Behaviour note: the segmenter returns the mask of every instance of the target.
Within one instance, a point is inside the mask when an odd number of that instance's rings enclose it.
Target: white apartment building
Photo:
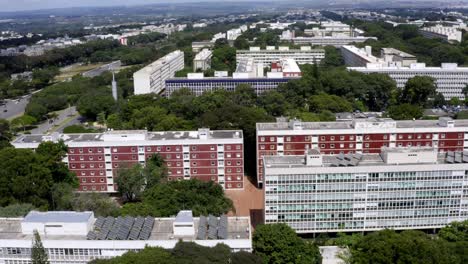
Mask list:
[[[193,62],[193,67],[195,73],[197,70],[201,70],[204,71],[211,68],[211,65],[212,51],[208,49],[203,49],[203,50],[196,54],[196,55]]]
[[[344,45],[348,45],[354,43],[362,43],[370,39],[377,40],[377,38],[373,37],[363,37],[365,36],[349,37],[345,36],[341,37],[342,36],[334,37],[326,36],[324,37],[297,37],[290,39],[282,39],[285,40],[290,41],[298,45],[309,44],[307,45],[327,46],[331,46],[340,47]]]
[[[264,156],[265,182],[264,186],[265,200],[264,218],[266,223],[286,223],[299,233],[354,232],[374,231],[389,228],[398,230],[413,229],[430,229],[441,228],[454,221],[462,221],[468,219],[468,152],[457,152],[439,153],[431,147],[411,148],[383,148],[381,154],[355,154],[323,155],[317,150],[307,150],[305,155],[293,156]]]
[[[165,80],[169,78],[174,77],[176,72],[184,68],[184,53],[179,50],[172,52],[154,62],[138,71],[133,74],[134,82],[134,92],[136,95],[143,94],[147,94],[152,93],[159,94],[164,91],[165,87]]]
[[[236,60],[238,64],[241,61],[249,58],[253,58],[255,63],[262,63],[266,65],[271,65],[271,63],[280,61],[283,59],[294,59],[298,65],[305,64],[309,64],[320,63],[325,57],[325,49],[313,49],[309,46],[304,46],[299,49],[289,49],[289,47],[280,47],[277,49],[273,47],[267,47],[267,49],[261,50],[260,47],[252,47],[248,50],[236,50]]]
[[[468,67],[460,67],[455,63],[442,63],[441,67],[428,67],[423,63],[414,63],[408,66],[410,67],[400,66],[386,66],[379,63],[369,63],[364,67],[349,67],[346,69],[367,73],[380,73],[387,74],[396,81],[398,88],[403,88],[408,80],[416,76],[428,76],[434,78],[438,92],[442,93],[447,100],[457,96],[460,100],[464,100],[465,97],[462,91],[464,87],[468,84]]]
[[[347,66],[358,67],[365,67],[369,63],[381,63],[382,65],[391,66],[395,65],[407,67],[414,63],[417,63],[417,60],[415,56],[393,48],[382,48],[380,53],[380,57],[377,57],[372,54],[372,46],[366,46],[363,48],[359,48],[355,46],[350,45],[346,45],[341,47],[341,53],[345,63]]]
[[[428,38],[438,38],[443,40],[447,42],[452,42],[456,41],[460,43],[462,40],[462,31],[457,27],[448,27],[440,25],[435,25],[437,26],[430,27],[426,27],[422,28],[419,30],[422,35]]]
[[[139,251],[148,246],[172,249],[179,240],[190,241],[203,246],[213,247],[221,243],[230,247],[232,251],[252,251],[250,217],[228,217],[224,215],[219,217],[209,216],[193,217],[192,211],[180,211],[175,218],[127,217],[112,218],[94,217],[93,212],[37,212],[33,211],[23,218],[0,218],[0,263],[11,264],[24,264],[31,263],[31,257],[33,230],[40,232],[42,242],[51,264],[58,264],[69,263],[84,264],[96,259],[107,259],[122,255],[129,251]]]
[[[333,37],[351,37],[359,35],[361,31],[357,31],[354,29],[349,25],[339,22],[331,21],[333,22],[322,22],[319,27],[315,27],[311,29],[305,29],[303,34],[318,37],[332,36]]]
[[[264,77],[264,66],[262,62],[255,62],[254,58],[245,58],[247,59],[242,59],[238,61],[237,60],[237,65],[236,70],[233,74],[233,78],[235,79],[244,78],[251,78]]]

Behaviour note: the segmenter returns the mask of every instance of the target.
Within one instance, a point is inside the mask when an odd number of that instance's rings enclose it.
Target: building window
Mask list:
[[[237,183],[237,187],[240,188],[241,188],[241,184],[239,183]]]
[[[211,154],[210,156],[211,158],[215,158],[215,154]]]
[[[91,160],[95,159],[91,156],[89,158],[89,160],[93,161]]]
[[[81,172],[81,175],[84,176],[87,174],[85,172]]]
[[[231,156],[231,153],[227,153],[226,156],[227,158],[231,158],[232,154]]]
[[[146,150],[147,151],[151,151],[151,147],[147,147]]]
[[[87,181],[87,179],[86,178],[82,178],[82,183],[86,183]]]
[[[263,142],[265,141],[265,137],[260,137],[260,141]]]
[[[103,191],[105,190],[105,186],[101,186],[100,188],[102,192]]]
[[[236,145],[236,150],[240,150],[241,149],[241,145]]]
[[[113,148],[112,150],[113,152],[117,152],[117,148]]]
[[[270,145],[270,150],[274,150],[275,148],[275,146],[274,145]]]
[[[289,142],[291,141],[291,137],[287,136],[289,137],[286,137],[286,141]]]
[[[388,135],[383,135],[383,139],[385,140],[388,139]]]
[[[75,152],[74,149],[70,149],[70,153],[74,153]]]
[[[166,151],[171,151],[171,147],[166,147]]]
[[[90,174],[91,176],[95,176],[95,172],[93,170]]]
[[[114,160],[118,160],[118,156],[114,156]]]
[[[350,141],[351,140],[354,140],[354,136],[349,136]]]
[[[262,150],[265,150],[265,145],[260,145],[260,149]]]
[[[192,172],[193,174],[197,174],[197,170],[195,169],[193,169]]]
[[[216,170],[214,169],[212,169],[210,170],[211,174],[215,174],[216,172]]]
[[[98,160],[102,160],[102,156],[98,156]]]
[[[365,146],[367,148],[369,148],[370,144],[369,146],[369,143],[366,143]]]
[[[196,150],[198,148],[196,146],[192,146],[191,148],[192,150]]]
[[[81,169],[82,168],[85,168],[86,167],[85,164],[80,164]]]
[[[96,166],[94,164],[90,164],[90,168],[94,168]]]
[[[321,148],[325,148],[325,144],[321,144],[320,147]]]
[[[83,149],[81,147],[79,150],[79,153],[83,153]]]
[[[96,190],[96,186],[92,186],[92,190],[95,191]]]
[[[275,142],[275,137],[270,137],[270,142]]]
[[[213,150],[211,151],[215,150],[215,147],[214,146],[210,146],[210,150]]]
[[[331,136],[330,139],[331,140],[335,140],[335,136]]]
[[[172,158],[171,154],[167,154],[166,157],[167,159],[171,159]]]
[[[340,136],[340,140],[345,140],[345,137],[344,136]]]
[[[135,152],[136,150],[136,148],[132,147],[131,150],[131,152]]]
[[[82,156],[80,156],[80,161],[83,161],[84,159],[84,157]]]
[[[192,159],[193,159],[197,158],[197,154],[192,154]]]
[[[197,162],[192,162],[192,166],[197,166]]]
[[[335,144],[330,144],[330,148],[335,148]]]
[[[227,145],[226,148],[226,150],[231,150],[231,146],[229,145]]]
[[[320,139],[321,140],[325,140],[325,136],[321,136]]]
[[[241,165],[241,161],[237,161],[236,163],[239,167]]]
[[[172,163],[170,162],[168,162],[166,163],[168,167],[171,167],[172,165]]]
[[[159,145],[157,148],[158,153],[160,150],[161,152],[161,147]]]
[[[104,181],[104,179],[102,178],[100,178],[100,182],[103,183]]]
[[[84,186],[82,187],[83,191],[87,191],[87,186]]]
[[[211,166],[215,166],[216,162],[215,161],[211,161]]]
[[[445,139],[446,138],[446,134],[444,133],[442,133],[441,136],[442,139]]]
[[[176,151],[180,151],[180,147],[178,145],[176,148]]]
[[[241,154],[240,153],[236,153],[236,157],[239,158],[241,158]]]
[[[231,161],[227,161],[227,165],[230,166],[231,165]]]

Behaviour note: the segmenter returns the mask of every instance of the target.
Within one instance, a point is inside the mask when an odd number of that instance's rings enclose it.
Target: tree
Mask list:
[[[17,129],[20,128],[24,131],[26,130],[26,127],[30,126],[37,122],[37,119],[31,116],[27,115],[23,115],[12,120],[11,123],[12,127],[17,128]]]
[[[321,94],[311,96],[308,101],[309,105],[309,110],[312,112],[321,112],[326,110],[330,111],[334,113],[341,112],[352,112],[353,108],[351,104],[346,100],[338,96],[326,94],[327,93],[319,93]]]
[[[12,204],[5,207],[0,207],[0,217],[24,217],[28,213],[36,208],[31,204],[25,203],[23,204]]]
[[[94,260],[89,263],[96,264],[128,264],[135,263],[148,264],[152,263],[157,264],[177,264],[176,258],[172,255],[170,251],[164,249],[159,247],[145,247],[144,249],[138,252],[133,252],[131,251],[126,253],[121,256],[110,259],[104,259]]]
[[[37,230],[34,230],[34,234],[33,245],[31,252],[31,260],[33,264],[49,264],[48,257],[45,249],[42,243],[41,238]]]
[[[118,189],[119,194],[125,197],[126,201],[131,202],[135,201],[140,199],[145,187],[145,178],[143,174],[143,166],[140,164],[136,164],[128,168],[122,168],[118,170],[117,175],[116,182]]]
[[[420,231],[405,231],[398,233],[392,230],[384,230],[372,233],[365,236],[358,242],[352,245],[350,249],[352,254],[351,263],[379,263],[383,264],[404,263],[424,264],[428,263],[439,264],[460,263],[458,257],[447,242],[442,239],[432,239],[426,234]]]
[[[427,102],[429,98],[433,98],[436,94],[436,86],[433,78],[426,76],[416,76],[409,79],[405,85],[404,89],[401,92],[400,101],[403,103],[407,103],[415,105],[424,106]]]
[[[388,108],[388,116],[395,120],[407,120],[418,119],[422,117],[423,116],[423,112],[422,108],[416,105],[408,104],[402,104],[400,105],[395,105]]]
[[[275,224],[261,225],[257,227],[253,236],[253,241],[254,253],[262,258],[264,263],[273,263],[277,264],[288,263],[295,263],[299,264],[304,263],[321,263],[321,256],[318,247],[299,238],[291,228],[285,224],[281,223]]]
[[[443,228],[438,232],[438,236],[446,240],[451,242],[468,241],[468,220],[464,220],[466,221],[458,222],[456,221],[451,223]]]
[[[250,44],[246,38],[241,36],[242,37],[238,37],[234,42],[234,47],[239,50],[244,50],[249,49]]]
[[[93,211],[96,216],[115,216],[119,215],[119,208],[116,202],[109,197],[108,195],[99,193],[78,193],[72,201],[72,209],[75,211]]]
[[[135,216],[138,215],[138,211],[151,211],[151,216],[167,217],[175,215],[181,210],[191,209],[195,215],[206,215],[210,214],[217,215],[223,214],[233,209],[232,201],[224,196],[224,192],[221,186],[211,181],[205,182],[194,179],[179,181],[169,181],[165,183],[158,184],[145,191],[142,200],[142,204],[134,206],[130,206],[126,208],[126,214]],[[136,212],[131,212],[131,209],[136,209]]]
[[[440,92],[436,94],[434,98],[433,105],[435,107],[441,107],[445,105],[446,105],[446,101],[445,98],[442,93],[441,94]]]
[[[11,146],[10,142],[13,137],[13,136],[10,130],[10,124],[7,120],[3,119],[0,119],[0,150],[7,147],[11,147]]]
[[[449,102],[450,105],[453,106],[460,106],[461,104],[461,100],[457,97],[452,97]]]
[[[335,67],[344,65],[344,61],[339,50],[335,47],[331,46],[326,46],[325,49],[325,60],[324,58],[321,62],[321,65],[325,67]]]

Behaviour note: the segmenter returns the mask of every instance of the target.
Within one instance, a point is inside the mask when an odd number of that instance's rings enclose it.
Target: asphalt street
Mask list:
[[[19,99],[15,99],[15,100],[10,99],[4,100],[5,104],[0,106],[0,119],[11,119],[19,116],[23,114],[28,103],[31,97],[31,95],[27,95]]]
[[[68,118],[69,118],[74,115],[76,115],[76,108],[77,107],[73,106],[62,111],[59,115],[53,122],[51,121],[47,121],[40,124],[35,128],[31,130],[31,134],[44,134],[48,132],[49,130],[53,129],[55,125],[58,125],[62,123]],[[72,121],[76,119],[75,117]]]

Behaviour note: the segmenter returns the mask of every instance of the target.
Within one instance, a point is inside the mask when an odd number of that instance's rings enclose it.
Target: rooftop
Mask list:
[[[94,216],[93,212],[76,212],[64,211],[44,212],[32,211],[24,218],[23,222],[35,223],[58,222],[69,223],[88,222],[89,218]]]
[[[397,163],[393,162],[386,163],[383,155],[373,153],[375,154],[350,154],[328,155],[322,155],[322,163],[320,167],[355,167],[378,166],[389,165],[420,164],[424,164],[433,163],[429,161],[425,162],[416,162],[411,160],[406,162],[399,162]],[[468,163],[468,152],[457,152],[437,153],[432,149],[412,147],[414,148],[389,148],[383,151],[382,154],[386,151],[393,154],[404,153],[419,153],[423,154],[432,153],[437,156],[435,165],[436,164]],[[295,168],[308,167],[305,155],[298,155],[296,156],[264,156],[264,162],[267,168]],[[420,159],[424,159],[428,157],[423,157]]]
[[[183,52],[179,50],[176,50],[164,56],[159,59],[148,65],[136,72],[134,73],[137,74],[142,74],[160,67],[165,64],[171,61],[177,57],[182,55],[183,57]]]
[[[446,127],[445,123],[440,120],[418,120],[414,121],[410,120],[397,121],[387,118],[369,118],[367,119],[355,119],[351,121],[319,122],[302,122],[299,120],[293,120],[289,122],[281,121],[273,123],[257,123],[257,130],[293,130],[297,129],[306,130],[353,130],[359,127],[376,128],[429,128]],[[468,128],[468,120],[453,120],[454,127],[464,127]]]
[[[203,49],[203,50],[196,54],[194,60],[205,60],[209,58],[212,54],[212,51],[208,49]]]
[[[21,224],[24,218],[4,218],[0,220],[0,239],[12,239],[31,240],[33,235],[27,234],[23,234]],[[154,218],[154,224],[150,231],[149,238],[144,240],[177,240],[181,237],[174,237],[173,224],[176,218]],[[227,239],[249,239],[250,235],[250,221],[249,217],[228,217],[228,234]],[[86,234],[82,236],[78,235],[56,235],[46,234],[41,236],[42,240],[87,240]],[[195,240],[198,234],[198,229],[200,217],[194,218],[195,236],[191,237],[183,237],[183,239]],[[93,218],[93,231],[97,231],[96,226],[95,225],[99,218]]]
[[[203,133],[207,133],[208,139],[238,139],[243,138],[243,132],[240,130],[216,130],[214,131],[206,129],[206,130],[201,129],[198,131],[175,131],[153,132],[149,132],[145,130],[130,130],[108,131],[101,133],[66,134],[59,134],[57,133],[49,135],[21,135],[12,142],[13,144],[30,143],[40,143],[46,141],[55,141],[62,140],[66,143],[73,142],[95,142],[118,141],[159,141],[182,140],[189,140],[204,139]]]

